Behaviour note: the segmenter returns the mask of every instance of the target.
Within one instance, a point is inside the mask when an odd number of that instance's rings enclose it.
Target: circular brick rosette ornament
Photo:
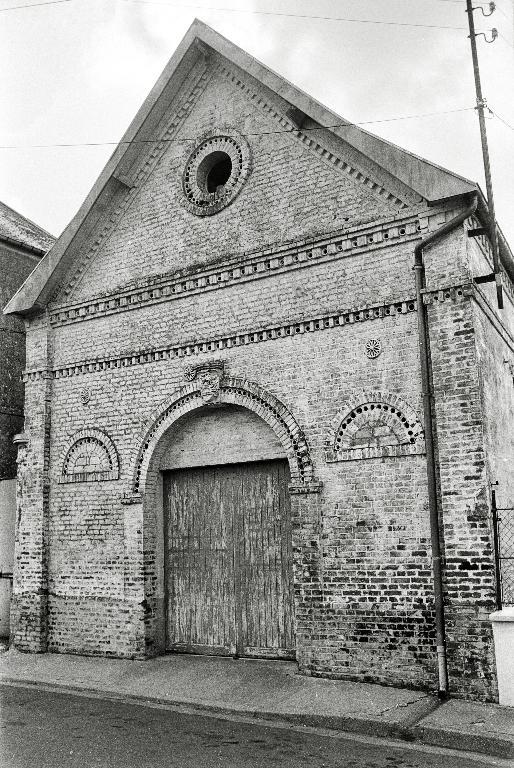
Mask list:
[[[251,170],[251,157],[250,148],[243,136],[232,130],[224,130],[203,137],[187,160],[182,179],[182,184],[186,207],[192,213],[199,216],[213,215],[227,206],[236,198]]]
[[[367,340],[365,347],[365,352],[366,356],[370,359],[375,359],[381,354],[382,350],[382,345],[380,340],[375,338]]]

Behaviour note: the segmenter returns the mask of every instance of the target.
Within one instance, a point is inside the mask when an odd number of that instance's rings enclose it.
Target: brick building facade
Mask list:
[[[11,315],[5,315],[0,318],[0,351],[2,362],[0,373],[0,481],[16,478],[16,449],[12,442],[14,435],[23,429],[23,391],[22,374],[25,364],[25,330],[23,320]],[[47,232],[0,201],[0,300],[2,308],[6,305],[54,242],[54,238]]]
[[[14,545],[16,474],[16,449],[12,438],[23,429],[23,403],[24,397],[22,375],[25,365],[25,330],[23,320],[13,315],[0,317],[0,354],[1,358],[0,373],[0,638],[9,635],[10,576],[12,572],[14,553]],[[41,228],[0,201],[0,301],[3,308],[15,293],[53,243],[54,238]]]
[[[501,238],[505,309],[497,310],[493,284],[475,284],[472,278],[492,272],[487,238],[468,236],[467,230],[487,225],[487,207],[476,185],[346,123],[201,23],[194,22],[80,211],[6,310],[27,317],[26,419],[19,445],[19,515],[13,613],[13,642],[19,649],[142,658],[172,650],[295,658],[304,674],[432,688],[446,662],[450,692],[494,701],[496,688],[489,612],[494,609],[495,586],[489,513],[489,483],[496,479],[509,495],[514,438],[504,427],[513,420],[514,394],[507,361],[512,358],[512,254]],[[433,532],[442,546],[444,617],[434,601]],[[420,364],[420,312],[428,322],[430,377],[424,385]],[[421,282],[417,289],[413,271],[415,247],[428,237]],[[436,613],[443,622],[446,639],[436,633]],[[435,476],[427,472],[430,455],[435,459]]]

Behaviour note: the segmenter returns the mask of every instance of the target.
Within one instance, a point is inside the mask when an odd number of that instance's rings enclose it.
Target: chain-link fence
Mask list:
[[[509,606],[514,606],[514,508],[510,507],[497,508],[494,490],[492,497],[492,508],[496,575],[497,583],[497,599],[498,607]]]
[[[514,509],[510,508],[498,510],[498,525],[499,539],[500,561],[500,569],[502,600],[502,605],[514,605]]]

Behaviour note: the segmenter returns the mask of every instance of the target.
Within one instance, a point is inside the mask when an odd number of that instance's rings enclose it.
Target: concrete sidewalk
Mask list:
[[[471,703],[455,699],[442,704],[432,695],[417,691],[367,684],[326,680],[297,675],[295,663],[202,656],[172,655],[144,661],[121,660],[56,654],[24,654],[11,650],[0,655],[0,682],[48,686],[76,691],[93,692],[113,697],[192,708],[197,711],[237,715],[327,728],[382,737],[415,740],[426,744],[478,752],[501,758],[514,758],[514,708]]]

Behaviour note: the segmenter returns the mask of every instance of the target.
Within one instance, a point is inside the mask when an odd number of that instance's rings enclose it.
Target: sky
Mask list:
[[[79,208],[119,140],[195,17],[206,23],[340,115],[367,130],[485,186],[465,4],[465,0],[183,0],[33,0],[0,0],[0,199],[53,234],[59,235]],[[514,250],[514,0],[496,0],[497,9],[489,19],[475,11],[476,26],[490,39],[492,26],[497,28],[500,37],[491,45],[477,38],[483,91],[492,112],[487,121],[496,212],[499,224]],[[481,4],[487,14],[490,3]]]

